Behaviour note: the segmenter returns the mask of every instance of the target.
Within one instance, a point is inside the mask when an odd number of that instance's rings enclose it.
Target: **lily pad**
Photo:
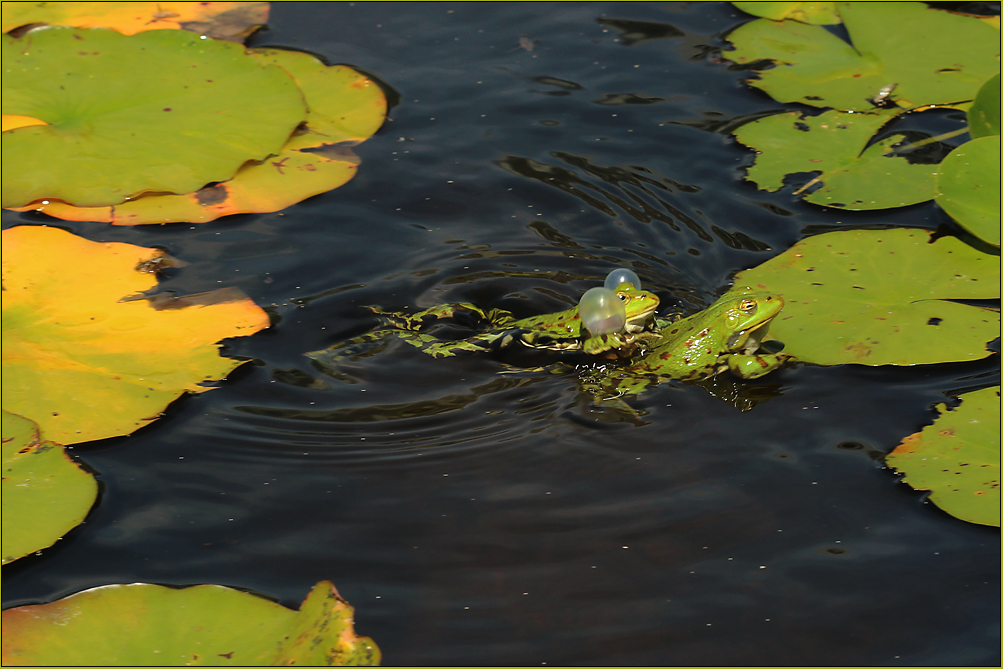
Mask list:
[[[1001,93],[1000,76],[998,72],[981,87],[971,107],[967,112],[967,118],[970,136],[974,139],[1001,134]]]
[[[979,252],[954,237],[944,237],[931,244],[929,231],[896,228],[887,230],[854,230],[825,233],[804,239],[782,254],[735,277],[735,286],[750,285],[782,295],[787,305],[770,326],[771,336],[785,343],[784,351],[805,362],[826,365],[853,363],[868,365],[909,365],[974,360],[991,355],[985,344],[1000,336],[1000,311],[963,304],[952,300],[994,299],[1000,296],[1000,257]]]
[[[998,247],[1000,243],[1001,216],[1000,169],[1001,152],[999,134],[969,141],[954,150],[940,163],[937,184],[939,192],[935,200],[947,213],[972,234]]]
[[[206,39],[185,31],[157,30],[126,37],[112,30],[53,27],[29,32],[18,40],[3,34],[3,113],[38,118],[49,125],[18,128],[2,134],[4,207],[17,207],[48,197],[79,206],[112,206],[145,192],[189,193],[211,182],[230,179],[247,160],[261,160],[279,151],[307,112],[297,84],[279,67],[259,63],[235,43]]]
[[[118,226],[172,222],[206,222],[230,214],[278,211],[305,199],[341,186],[353,177],[360,161],[350,148],[368,138],[380,128],[387,114],[386,98],[379,86],[369,78],[346,66],[326,66],[311,54],[270,49],[256,49],[249,52],[256,59],[285,68],[301,88],[310,109],[305,124],[289,140],[281,152],[263,163],[248,163],[231,179],[186,195],[147,195],[114,207],[87,208],[71,206],[58,201],[38,202],[19,209],[40,211],[65,220],[107,222]]]
[[[17,607],[3,611],[3,664],[55,666],[78,665],[152,666],[262,666],[285,665],[320,666],[378,666],[381,652],[370,638],[356,636],[353,627],[353,610],[329,581],[316,583],[298,612],[252,594],[214,584],[177,588],[142,583],[107,585],[87,590],[49,604]]]
[[[746,13],[776,21],[780,21],[788,19],[804,23],[817,25],[838,24],[841,20],[837,11],[835,2],[733,2],[732,4]]]
[[[183,29],[216,38],[241,41],[268,21],[269,2],[9,2],[2,5],[2,32],[8,32],[19,27],[36,24],[62,25],[85,28],[97,27],[110,28],[127,35],[150,30]]]
[[[739,27],[727,37],[737,48],[726,56],[737,63],[746,64],[765,59],[775,60],[775,68],[759,72],[759,79],[748,81],[779,101],[850,111],[871,110],[873,97],[885,86],[897,84],[892,99],[902,108],[951,105],[973,99],[981,84],[999,70],[999,31],[976,18],[927,8],[926,4],[914,2],[841,2],[836,5],[852,44],[847,43],[824,28],[792,21],[776,22],[761,18]]]
[[[868,113],[848,113],[831,110],[816,116],[809,116],[796,112],[773,115],[741,126],[734,133],[737,140],[758,152],[755,163],[748,171],[747,178],[764,190],[775,191],[782,187],[784,175],[800,172],[821,171],[818,181],[825,185],[805,196],[806,201],[821,205],[856,210],[869,210],[909,205],[932,199],[935,195],[937,165],[911,164],[901,157],[884,155],[885,151],[902,139],[892,136],[868,146],[869,139],[897,114],[891,110],[878,110]]]
[[[905,475],[903,481],[919,490],[932,490],[929,500],[951,515],[973,523],[1000,526],[1000,387],[996,386],[960,395],[961,405],[950,411],[946,404],[937,405],[940,416],[930,425],[904,439],[886,459],[886,463]]]
[[[2,393],[4,409],[37,422],[43,438],[70,444],[128,434],[159,417],[161,411],[184,392],[202,392],[211,389],[201,383],[224,377],[241,362],[220,357],[217,342],[225,338],[252,334],[270,325],[267,314],[239,291],[231,288],[185,298],[160,295],[144,299],[140,294],[155,288],[158,282],[152,267],[169,265],[171,259],[161,251],[127,244],[92,242],[53,227],[22,226],[3,231],[3,356]]]
[[[40,439],[37,425],[33,422],[4,410],[2,414],[2,526],[3,564],[50,546],[83,521],[97,498],[97,483],[92,475],[82,470],[67,454],[61,445]]]

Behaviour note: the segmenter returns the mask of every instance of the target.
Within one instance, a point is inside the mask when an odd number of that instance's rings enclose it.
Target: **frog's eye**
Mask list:
[[[757,303],[755,300],[747,299],[740,302],[739,308],[744,312],[751,315],[756,311],[757,307]]]
[[[630,296],[628,294],[621,292],[622,293],[617,293],[617,295],[622,302],[627,302],[630,300]]]

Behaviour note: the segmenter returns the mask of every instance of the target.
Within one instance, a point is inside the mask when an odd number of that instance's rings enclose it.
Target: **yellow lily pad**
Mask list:
[[[64,25],[83,28],[99,27],[110,28],[127,35],[150,30],[183,29],[211,37],[233,41],[241,41],[267,22],[269,13],[269,2],[7,2],[2,4],[2,32],[33,24]]]
[[[276,212],[313,196],[340,187],[354,177],[360,161],[350,147],[368,139],[380,128],[386,118],[387,106],[385,95],[374,81],[345,65],[327,66],[310,54],[272,49],[255,49],[248,52],[264,66],[278,65],[290,74],[302,90],[309,109],[305,122],[277,155],[264,161],[245,164],[232,179],[205,187],[194,193],[178,195],[166,194],[148,195],[111,207],[77,207],[58,200],[38,201],[16,210],[36,210],[64,220],[104,222],[116,225],[136,225],[175,222],[208,222],[229,214]]]
[[[97,484],[93,476],[79,467],[58,443],[41,440],[37,426],[34,422],[3,410],[2,418],[2,564],[8,563],[49,546],[82,522],[97,498]]]
[[[241,363],[220,356],[217,343],[224,338],[252,334],[270,325],[267,314],[235,288],[182,298],[140,296],[158,285],[153,267],[171,261],[162,251],[127,244],[93,242],[56,228],[23,226],[3,231],[3,359],[2,392],[4,409],[37,422],[43,437],[65,445],[127,434],[156,419],[164,408],[184,392],[200,393],[210,388],[200,383],[224,377]]]

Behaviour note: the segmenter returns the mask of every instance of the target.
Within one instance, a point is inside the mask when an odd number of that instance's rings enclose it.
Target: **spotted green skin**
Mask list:
[[[784,364],[790,357],[784,354],[759,353],[758,349],[767,334],[769,324],[784,308],[784,301],[780,296],[745,287],[732,290],[705,310],[683,319],[662,326],[655,341],[648,342],[648,351],[629,366],[604,369],[583,378],[586,388],[600,399],[638,393],[661,380],[699,381],[727,371],[743,379],[754,379],[769,373]]]
[[[624,304],[626,315],[624,332],[593,336],[583,327],[577,306],[564,311],[516,320],[510,312],[497,309],[485,311],[469,303],[453,303],[436,306],[409,316],[393,313],[383,314],[392,326],[401,329],[396,335],[434,357],[445,357],[464,352],[482,351],[505,347],[518,343],[531,348],[558,351],[580,351],[592,355],[607,353],[617,356],[629,356],[643,343],[655,337],[653,333],[644,331],[653,325],[655,311],[659,304],[659,298],[652,293],[634,288],[631,283],[621,283],[614,292]],[[439,319],[452,317],[460,310],[471,312],[490,324],[490,330],[464,340],[443,342],[428,334],[421,332],[422,327]]]
[[[657,337],[651,329],[655,327],[654,313],[660,299],[652,293],[634,288],[631,283],[621,283],[615,291],[624,303],[627,321],[623,332],[592,337],[582,326],[577,307],[559,312],[516,320],[510,312],[498,309],[485,310],[468,303],[452,303],[435,306],[412,315],[385,313],[373,308],[376,313],[381,314],[389,327],[340,342],[324,350],[307,353],[307,357],[314,359],[332,376],[351,382],[351,378],[338,370],[344,360],[357,360],[385,350],[389,337],[397,337],[435,357],[449,357],[462,353],[490,351],[518,344],[537,349],[560,351],[581,351],[587,354],[612,358],[628,357],[636,353],[645,343]],[[458,312],[466,312],[489,324],[488,330],[466,339],[457,341],[443,341],[421,330],[441,319],[452,319]]]

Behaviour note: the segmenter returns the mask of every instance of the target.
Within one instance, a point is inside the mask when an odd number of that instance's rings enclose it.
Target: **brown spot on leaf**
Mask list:
[[[221,184],[216,185],[203,188],[195,193],[195,198],[200,205],[206,207],[222,203],[226,201],[229,195],[228,191],[225,185]]]
[[[285,167],[284,163],[288,160],[288,157],[278,161],[272,161],[271,163],[278,171],[280,175],[284,175],[283,168]]]

